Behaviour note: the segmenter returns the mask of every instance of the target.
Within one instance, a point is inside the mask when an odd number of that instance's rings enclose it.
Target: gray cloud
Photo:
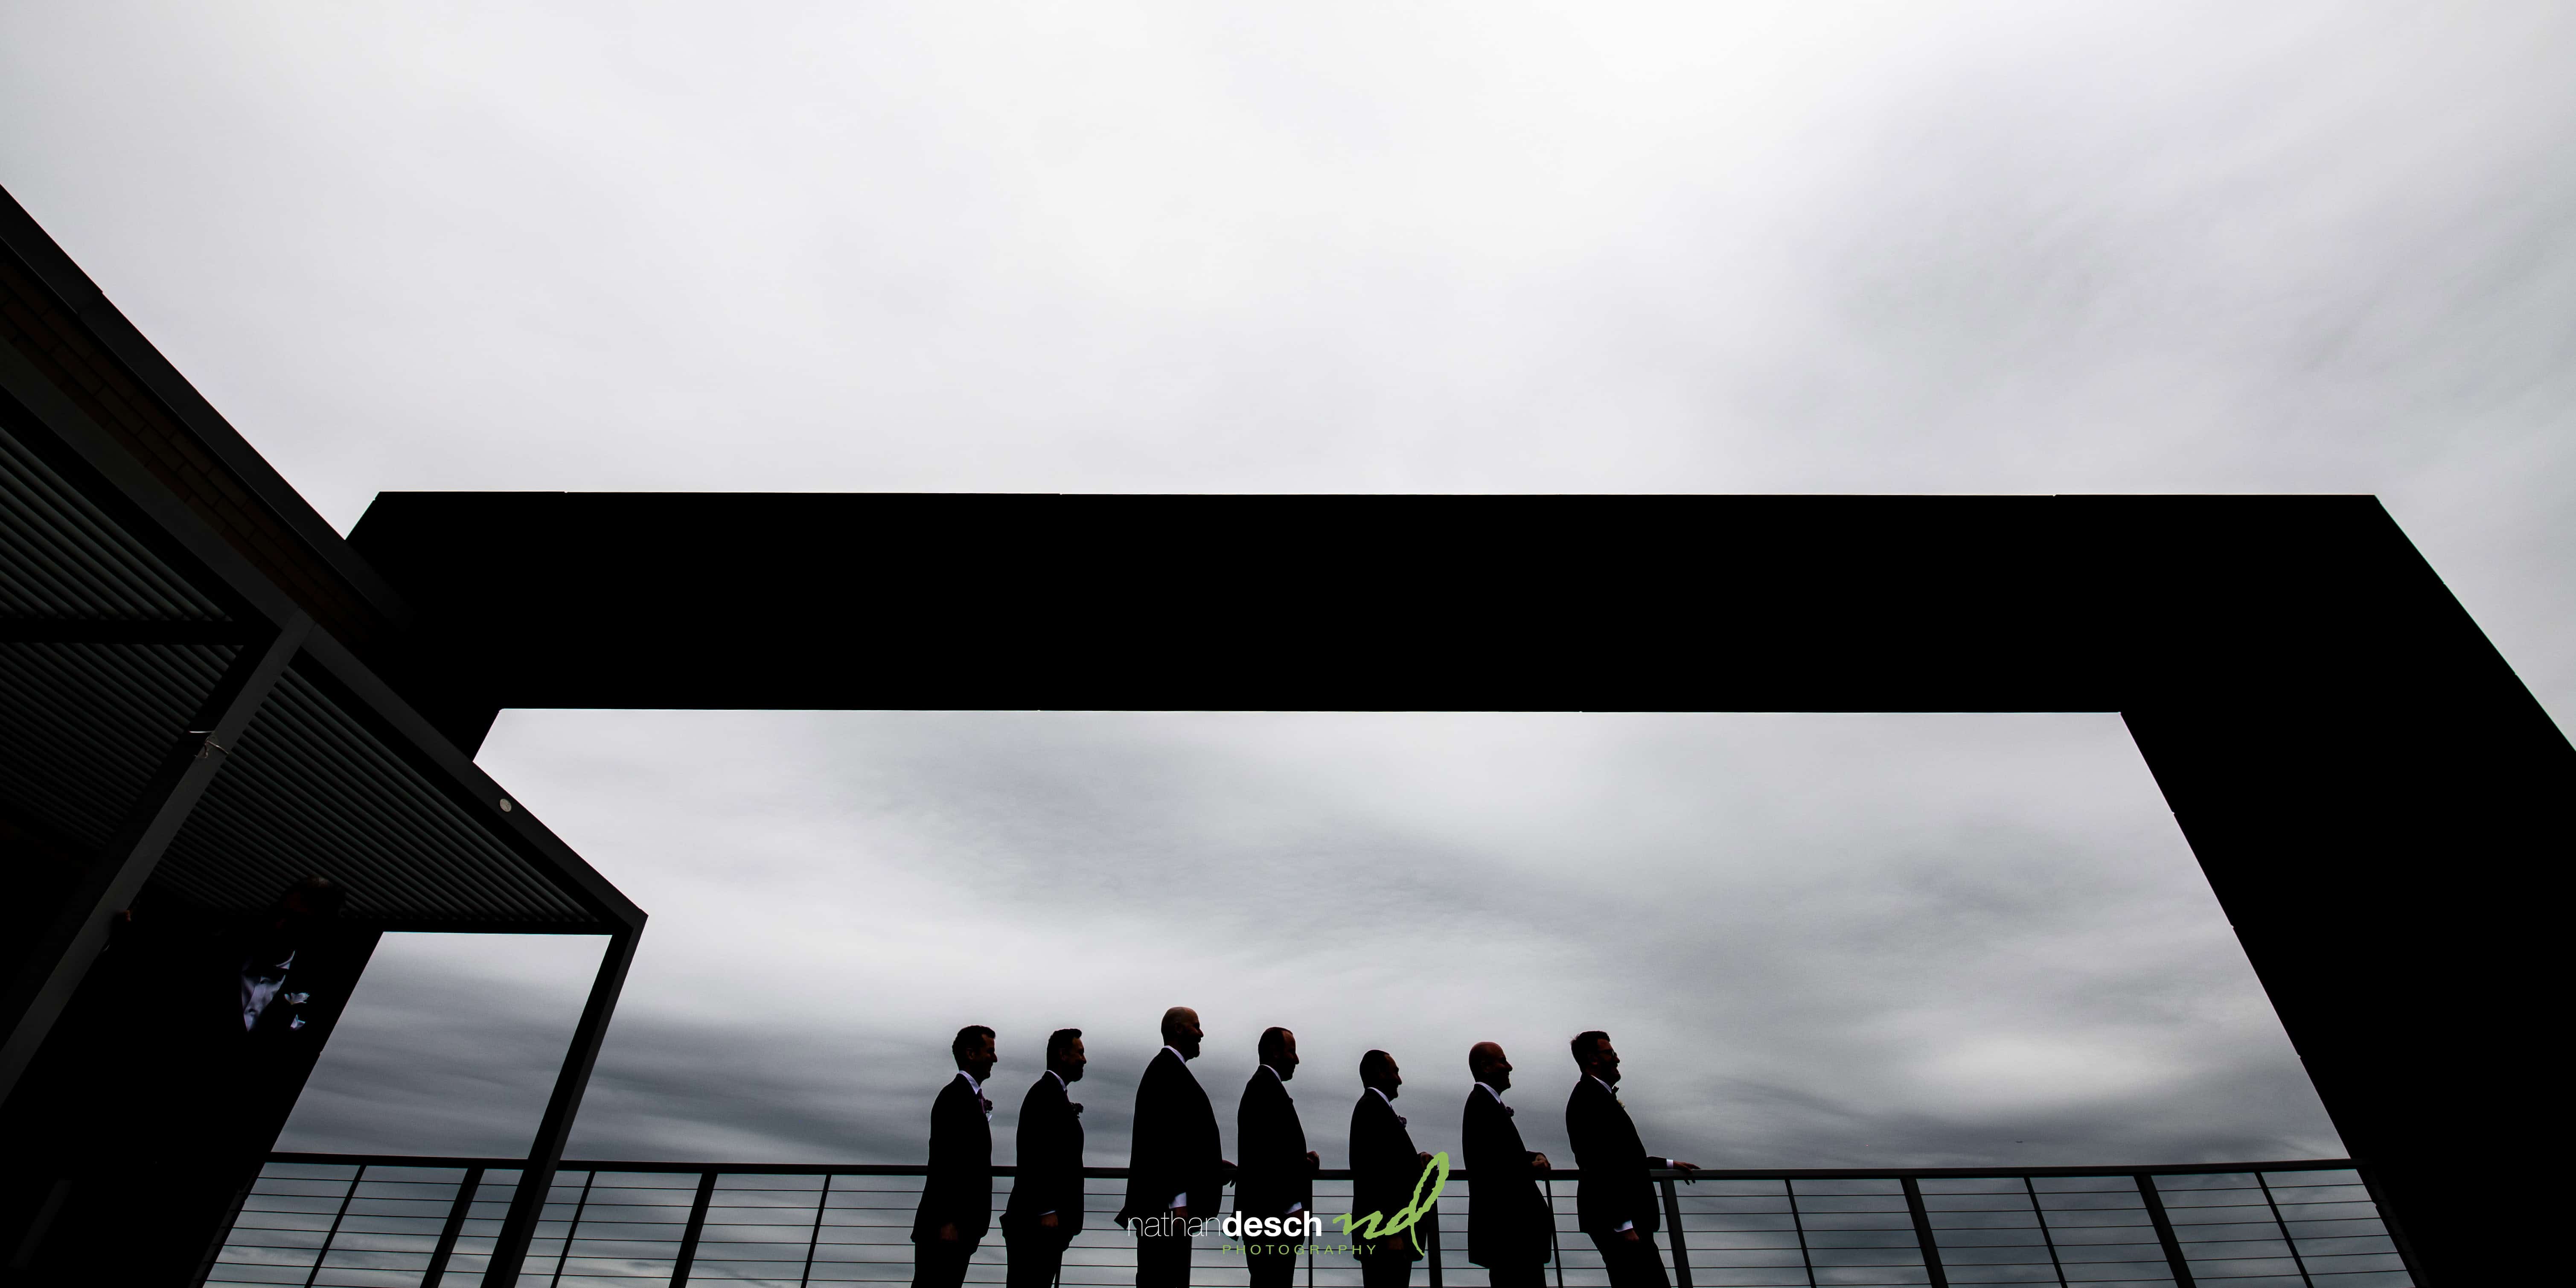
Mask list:
[[[377,6],[346,10],[103,2],[0,10],[0,178],[282,472],[345,528],[378,489],[455,487],[1179,491],[2375,491],[2553,713],[2576,713],[2576,241],[2576,17],[2546,1],[2444,7],[1962,4],[1764,11],[1700,6],[946,9]],[[889,1091],[938,1076],[935,1038],[967,1011],[1029,1034],[1068,1020],[1107,1032],[1103,1070],[1140,1063],[1174,981],[1282,1005],[1324,1040],[1310,1099],[1342,1099],[1361,1031],[1404,1031],[1435,1053],[1475,1029],[1542,1051],[1583,1022],[1624,1032],[1661,1129],[1718,1159],[1963,1158],[2017,1141],[2050,1157],[2330,1151],[2330,1137],[2126,745],[2045,725],[1810,724],[1745,743],[1684,723],[1112,720],[520,715],[494,744],[495,769],[657,914],[583,1137],[600,1149],[877,1150]],[[473,952],[392,948],[368,987],[413,1027],[354,1019],[332,1059],[492,1056],[505,1083],[553,1021],[500,996],[582,970],[523,962],[455,1002]],[[358,1141],[395,1128],[328,1084],[299,1119],[300,1139]],[[421,1092],[406,1147],[500,1130]],[[1438,1057],[1416,1061],[1427,1103],[1457,1088]],[[1244,1058],[1220,1041],[1207,1080],[1239,1079]],[[404,1041],[453,1024],[449,1051]]]
[[[1230,1106],[1262,1026],[1296,1028],[1310,1066],[1297,1082],[1313,1140],[1338,1155],[1361,1050],[1384,1046],[1404,1061],[1423,1140],[1450,1143],[1468,1044],[1493,1037],[1515,1052],[1533,1141],[1561,1145],[1553,1105],[1571,1083],[1562,1043],[1584,1027],[1612,1030],[1631,1059],[1630,1099],[1670,1151],[1715,1165],[2183,1160],[2337,1153],[2332,1130],[2116,716],[1827,716],[509,712],[484,757],[515,793],[655,914],[575,1145],[605,1155],[910,1159],[955,1026],[980,1021],[1001,1030],[1003,1125],[1052,1028],[1084,1027],[1098,1074],[1083,1090],[1096,1161],[1120,1161],[1133,1085],[1164,1005],[1197,1005],[1211,1029],[1200,1078]],[[522,1087],[472,1123],[480,1142],[527,1130],[588,959],[522,960],[499,985],[487,946],[455,938],[405,945],[382,960],[292,1129],[296,1140],[347,1147],[465,1148],[464,1121],[427,1075],[470,1056],[484,1081]],[[520,998],[505,1041],[461,1040],[421,1018],[455,1010],[457,993]],[[387,1112],[383,1084],[400,1085],[417,1109]]]

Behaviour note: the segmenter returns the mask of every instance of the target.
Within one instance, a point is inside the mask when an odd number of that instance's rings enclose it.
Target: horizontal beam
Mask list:
[[[1652,1178],[1683,1180],[1978,1178],[2118,1177],[2354,1170],[2359,1165],[2347,1158],[2153,1165],[1822,1169],[1744,1169],[1652,1170]],[[928,1173],[923,1165],[730,1163],[565,1159],[556,1166],[559,1172],[613,1172],[752,1175],[919,1176]],[[525,1160],[493,1157],[291,1152],[270,1153],[269,1162],[312,1165],[508,1170],[522,1166]],[[1126,1179],[1131,1169],[1120,1167],[1084,1167],[1086,1179]],[[1350,1169],[1318,1169],[1317,1179],[1349,1180]],[[1580,1169],[1551,1170],[1547,1178],[1560,1181],[1580,1180]],[[1017,1176],[1017,1166],[998,1164],[991,1169],[997,1178]],[[1471,1171],[1452,1169],[1453,1178],[1472,1179]]]

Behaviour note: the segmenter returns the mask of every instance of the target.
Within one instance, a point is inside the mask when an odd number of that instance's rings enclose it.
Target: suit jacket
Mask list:
[[[1548,1262],[1551,1255],[1552,1214],[1540,1188],[1533,1162],[1537,1154],[1527,1149],[1509,1109],[1479,1086],[1469,1091],[1463,1115],[1462,1144],[1464,1163],[1473,1185],[1468,1224],[1468,1259],[1474,1264],[1492,1266]]]
[[[933,1105],[928,1170],[912,1233],[914,1241],[934,1240],[942,1223],[955,1222],[961,1241],[978,1241],[989,1229],[992,1202],[990,1126],[979,1097],[961,1072],[940,1091]]]
[[[1118,1223],[1164,1214],[1175,1194],[1185,1194],[1192,1216],[1206,1220],[1218,1216],[1224,1179],[1221,1138],[1209,1098],[1181,1059],[1167,1048],[1157,1053],[1140,1082],[1135,1100],[1129,1177],[1125,1201],[1117,1217]]]
[[[1424,1168],[1402,1117],[1375,1090],[1364,1090],[1353,1108],[1349,1140],[1353,1190],[1353,1216],[1363,1218],[1375,1212],[1391,1215],[1412,1202]],[[1413,1256],[1412,1241],[1429,1218],[1426,1214],[1413,1230],[1384,1241],[1388,1249],[1401,1248],[1407,1257]]]
[[[1313,1173],[1299,1115],[1280,1078],[1266,1065],[1257,1068],[1245,1086],[1238,1108],[1238,1172],[1236,1188],[1236,1210],[1251,1216],[1284,1215],[1292,1205],[1303,1204],[1309,1212],[1314,1208]]]
[[[1646,1154],[1630,1116],[1611,1091],[1587,1074],[1579,1079],[1566,1109],[1567,1133],[1581,1174],[1577,1192],[1578,1224],[1588,1233],[1610,1233],[1629,1221],[1642,1233],[1658,1229],[1658,1194],[1647,1170],[1667,1166],[1667,1159]]]
[[[1068,1238],[1082,1228],[1084,1196],[1083,1165],[1084,1134],[1079,1107],[1070,1101],[1068,1090],[1052,1073],[1042,1073],[1026,1094],[1020,1108],[1016,1134],[1018,1173],[1002,1216],[1006,1232],[1033,1227],[1038,1218],[1051,1210],[1059,1216],[1058,1232]]]

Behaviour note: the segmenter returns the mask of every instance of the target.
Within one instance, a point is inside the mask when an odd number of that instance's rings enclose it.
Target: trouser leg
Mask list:
[[[912,1288],[958,1288],[962,1285],[968,1264],[980,1242],[972,1240],[945,1241],[934,1239],[916,1240],[916,1262]]]
[[[1613,1288],[1670,1288],[1661,1256],[1652,1232],[1641,1231],[1638,1238],[1632,1241],[1615,1234],[1592,1234],[1591,1238],[1600,1251]]]
[[[1489,1288],[1545,1288],[1545,1263],[1537,1261],[1521,1261],[1488,1266]]]
[[[1059,1276],[1065,1250],[1070,1239],[1058,1230],[1033,1227],[1015,1232],[1006,1231],[1006,1281],[1008,1288],[1050,1288]]]
[[[1191,1269],[1191,1240],[1184,1234],[1140,1236],[1137,1253],[1137,1288],[1188,1288]]]
[[[1409,1288],[1414,1262],[1410,1256],[1402,1254],[1369,1255],[1360,1258],[1364,1288]]]
[[[1295,1251],[1301,1242],[1287,1239],[1263,1239],[1245,1242],[1245,1253],[1251,1288],[1291,1288],[1301,1258]]]

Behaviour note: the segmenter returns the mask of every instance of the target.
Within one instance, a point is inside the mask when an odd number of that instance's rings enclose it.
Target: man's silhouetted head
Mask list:
[[[1478,1043],[1471,1047],[1468,1058],[1472,1078],[1499,1092],[1510,1089],[1512,1067],[1499,1044],[1488,1041]]]
[[[952,1042],[952,1052],[958,1069],[966,1072],[980,1083],[989,1076],[997,1061],[994,1029],[979,1025],[969,1025],[959,1030]]]
[[[1397,1096],[1402,1082],[1397,1064],[1392,1056],[1385,1051],[1373,1049],[1363,1054],[1359,1067],[1360,1077],[1365,1087],[1379,1090],[1390,1100]]]
[[[1575,1061],[1586,1075],[1597,1078],[1606,1084],[1616,1084],[1619,1080],[1619,1057],[1606,1033],[1599,1031],[1586,1031],[1573,1039],[1570,1045]]]
[[[1172,1047],[1186,1059],[1194,1059],[1199,1055],[1203,1034],[1197,1012],[1190,1007],[1176,1006],[1166,1011],[1161,1023],[1161,1033],[1164,1043]]]
[[[1260,1062],[1270,1067],[1283,1082],[1292,1079],[1299,1061],[1294,1032],[1276,1026],[1263,1030],[1257,1043],[1257,1055]]]
[[[1047,1067],[1067,1084],[1082,1079],[1087,1059],[1080,1028],[1058,1029],[1049,1035],[1046,1048]]]

